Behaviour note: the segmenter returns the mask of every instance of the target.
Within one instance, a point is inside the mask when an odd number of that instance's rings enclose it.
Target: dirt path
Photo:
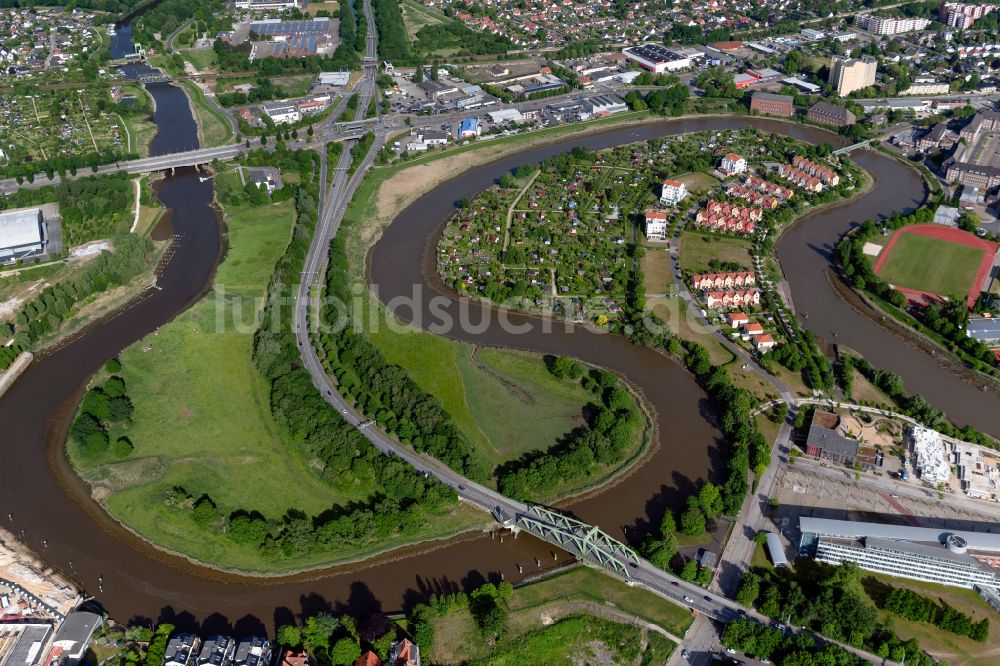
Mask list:
[[[530,392],[514,383],[501,375],[485,364],[479,356],[479,346],[472,345],[471,359],[476,367],[485,374],[499,383],[509,392],[527,405],[534,406],[536,401],[534,397]]]
[[[503,252],[506,252],[509,246],[510,234],[510,229],[516,206],[535,181],[541,172],[541,170],[536,170],[529,179],[525,186],[522,188],[510,205],[507,212],[503,246]]]

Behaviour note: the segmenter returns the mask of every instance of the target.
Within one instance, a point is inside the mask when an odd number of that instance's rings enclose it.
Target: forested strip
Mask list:
[[[409,41],[398,0],[373,0],[373,12],[379,39],[378,45],[379,55],[384,59],[396,62],[406,61],[412,57]]]
[[[77,313],[77,305],[87,297],[128,283],[149,265],[147,257],[153,246],[148,240],[131,234],[118,234],[113,239],[115,252],[103,252],[89,263],[84,271],[76,278],[48,287],[21,308],[11,323],[0,323],[0,369],[5,369],[23,351],[31,349],[43,338],[58,329],[62,323]]]
[[[944,603],[940,605],[930,598],[904,588],[893,588],[884,599],[882,607],[889,612],[907,619],[931,624],[943,630],[984,643],[988,639],[990,622],[987,618],[975,623],[970,616],[955,609]]]

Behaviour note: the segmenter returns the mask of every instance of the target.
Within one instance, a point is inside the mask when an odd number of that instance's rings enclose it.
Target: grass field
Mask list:
[[[965,298],[969,292],[983,258],[983,249],[958,244],[912,233],[906,233],[899,236],[879,273],[880,277],[894,285],[944,296]]]
[[[887,591],[881,584],[910,589],[939,603],[944,603],[972,617],[973,623],[988,617],[991,623],[988,641],[981,643],[941,630],[928,623],[914,622],[880,611],[883,618],[891,618],[895,632],[904,640],[915,638],[923,649],[938,659],[946,662],[951,666],[990,666],[1000,663],[1000,624],[994,611],[971,590],[938,585],[866,572],[861,584],[865,594],[872,602]]]
[[[711,235],[689,230],[684,230],[680,238],[681,242],[679,252],[682,270],[697,272],[707,271],[709,267],[709,261],[714,259],[724,262],[734,262],[748,268],[752,266],[752,261],[749,250],[752,245],[748,240]]]
[[[674,282],[671,268],[673,260],[672,255],[663,247],[646,247],[641,260],[641,268],[644,280],[644,290],[646,295],[668,293],[673,286]]]
[[[316,16],[321,11],[327,11],[329,16],[337,16],[339,9],[339,2],[336,0],[325,0],[320,2],[311,2],[309,3],[305,13],[310,16]]]
[[[189,81],[185,81],[183,85],[190,98],[198,122],[201,141],[203,147],[213,147],[221,145],[229,141],[232,136],[232,128],[228,121],[218,109],[208,103],[201,88]]]
[[[400,7],[408,36],[411,40],[415,40],[417,32],[426,25],[431,25],[444,22],[444,18],[437,14],[419,5],[411,0],[404,0],[400,3]]]
[[[198,71],[203,72],[216,67],[218,60],[215,51],[210,49],[202,49],[181,51],[182,57],[193,65]]]
[[[718,185],[719,181],[713,176],[707,173],[701,172],[695,172],[686,174],[677,177],[677,179],[683,182],[688,191],[697,194],[712,188]]]
[[[508,634],[492,649],[485,645],[478,628],[468,610],[457,611],[435,619],[435,644],[430,656],[434,663],[448,664],[469,663],[511,664],[532,663],[545,664],[572,663],[572,656],[585,657],[588,641],[599,640],[598,633],[611,629],[628,635],[631,642],[640,643],[641,631],[636,626],[593,616],[586,609],[599,608],[615,614],[621,621],[628,617],[657,625],[674,636],[683,635],[694,619],[689,611],[642,589],[629,587],[605,574],[586,567],[577,568],[516,588],[508,604],[510,614]],[[668,638],[650,630],[645,636],[651,650],[649,663],[665,663],[675,646]],[[609,663],[595,660],[591,653],[590,659],[578,659],[576,663]],[[615,659],[611,663],[633,663],[628,659]]]
[[[227,211],[230,251],[217,273],[214,289],[191,309],[123,353],[123,372],[135,410],[134,421],[126,432],[136,449],[125,462],[110,462],[83,470],[84,477],[96,486],[111,514],[155,543],[220,566],[252,571],[286,570],[352,559],[399,544],[390,543],[362,546],[344,543],[342,547],[296,560],[270,561],[257,548],[239,548],[221,535],[198,530],[187,515],[169,510],[164,503],[165,491],[180,485],[195,496],[208,492],[224,514],[239,508],[259,511],[268,518],[279,519],[291,508],[314,516],[336,504],[366,497],[372,488],[334,487],[320,480],[298,448],[272,421],[266,387],[250,359],[257,311],[276,262],[289,241],[292,219],[292,201]],[[430,521],[420,538],[443,536],[484,518],[465,508],[457,516]]]

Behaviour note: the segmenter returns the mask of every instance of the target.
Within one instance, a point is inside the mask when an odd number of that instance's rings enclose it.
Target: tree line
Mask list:
[[[114,458],[123,459],[130,455],[134,447],[129,438],[124,435],[117,436],[112,446],[109,434],[110,429],[126,426],[132,421],[134,407],[127,393],[124,379],[115,373],[100,385],[92,387],[85,395],[70,429],[71,438],[82,454],[88,457],[96,457],[107,451],[110,445]],[[105,370],[110,373],[120,372],[122,365],[117,359],[113,359],[106,364]]]
[[[778,621],[807,628],[829,638],[872,652],[880,657],[914,666],[933,666],[934,661],[921,650],[916,640],[904,642],[893,633],[891,625],[880,622],[877,609],[866,601],[858,590],[870,585],[857,565],[847,562],[837,566],[809,560],[807,567],[797,566],[794,575],[789,569],[773,570],[754,569],[744,573],[735,600],[744,605],[753,606],[762,614]],[[788,649],[795,648],[802,637],[784,637],[781,631],[759,625],[749,620],[740,620],[729,625],[723,637],[724,644],[753,654],[759,658],[778,657],[778,663],[804,663],[788,660]]]
[[[989,619],[985,618],[975,623],[970,616],[951,607],[945,603],[939,604],[932,599],[904,588],[893,588],[885,598],[882,607],[889,612],[913,621],[931,624],[945,631],[969,638],[982,643],[988,639],[990,623]]]
[[[413,533],[424,523],[424,514],[453,506],[457,498],[453,490],[432,479],[427,479],[396,458],[388,460],[355,428],[346,422],[322,397],[303,368],[292,322],[292,311],[285,304],[291,301],[300,281],[302,267],[318,218],[318,156],[310,151],[289,152],[282,147],[272,155],[259,150],[247,159],[255,165],[267,160],[298,165],[302,177],[295,196],[296,224],[288,247],[277,265],[268,288],[267,301],[260,319],[269,325],[259,327],[254,336],[253,362],[269,386],[269,402],[274,419],[293,441],[300,442],[305,454],[321,462],[321,477],[331,484],[359,482],[378,490],[365,500],[331,508],[318,516],[307,516],[293,509],[279,520],[267,520],[262,516],[231,507],[226,514],[208,498],[199,498],[191,505],[192,517],[200,504],[209,524],[221,528],[233,542],[261,548],[279,558],[318,551],[345,540],[361,543],[383,543],[388,536]]]
[[[613,373],[593,368],[578,381],[595,396],[595,401],[584,408],[587,415],[586,424],[572,430],[545,451],[531,451],[514,460],[502,464],[494,472],[500,492],[509,497],[522,500],[541,500],[561,486],[572,485],[595,478],[611,467],[622,462],[644,425],[644,417],[634,406],[634,400]],[[572,378],[577,371],[572,365],[568,373],[563,373],[563,362],[556,361],[549,365],[553,375]]]
[[[134,200],[133,186],[127,173],[122,172],[108,175],[92,176],[71,180],[64,180],[57,184],[34,189],[20,189],[8,195],[0,195],[0,209],[34,206],[54,201],[58,203],[64,244],[66,248],[109,236],[116,231],[126,231],[125,223],[131,223]]]
[[[17,313],[12,323],[0,325],[0,369],[6,369],[21,352],[32,349],[47,336],[57,331],[64,322],[74,315],[78,304],[93,295],[128,283],[149,266],[149,254],[153,246],[148,240],[131,234],[120,234],[113,237],[115,252],[102,252],[88,263],[83,271],[76,277],[48,287],[21,308]]]

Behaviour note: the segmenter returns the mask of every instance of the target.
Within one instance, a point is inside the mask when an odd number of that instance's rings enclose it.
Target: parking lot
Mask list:
[[[771,520],[786,544],[786,553],[792,558],[796,555],[798,540],[798,517],[805,516],[843,520],[876,522],[960,530],[997,531],[998,507],[983,502],[981,507],[973,506],[969,500],[953,501],[955,496],[925,488],[914,483],[863,474],[857,481],[853,470],[831,466],[827,467],[799,462],[793,466],[786,466],[776,482],[778,506],[772,512]]]

